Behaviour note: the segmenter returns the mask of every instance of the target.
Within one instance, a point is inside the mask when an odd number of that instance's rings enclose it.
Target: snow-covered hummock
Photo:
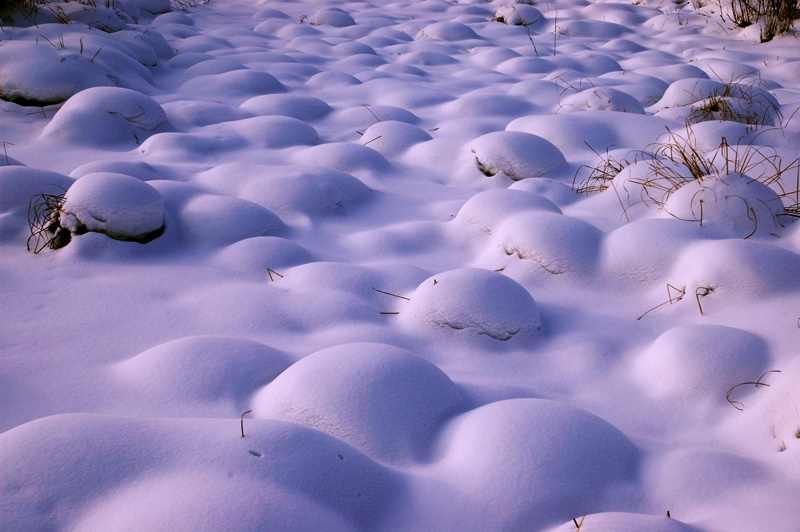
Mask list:
[[[151,98],[136,91],[114,87],[97,87],[84,90],[70,98],[59,110],[44,130],[42,135],[44,139],[56,139],[78,145],[86,145],[100,147],[122,144],[129,148],[137,145],[167,124],[167,117],[160,105]]]
[[[457,532],[754,532],[797,529],[800,486],[800,233],[796,158],[800,152],[800,48],[794,33],[760,43],[761,22],[740,30],[715,2],[615,0],[428,0],[419,2],[303,0],[116,0],[108,2],[47,0],[31,18],[3,16],[0,52],[0,532],[248,532],[252,531]]]
[[[524,287],[505,276],[493,271],[477,269],[463,269],[443,272],[425,280],[413,293],[407,310],[409,323],[417,327],[424,327],[454,335],[484,335],[494,340],[507,341],[516,337],[527,338],[540,328],[539,312],[534,300]]]
[[[147,183],[126,175],[104,172],[100,172],[86,175],[75,181],[66,192],[64,201],[59,214],[59,225],[73,233],[100,232],[119,240],[131,240],[146,239],[164,226],[164,202],[159,192]]]

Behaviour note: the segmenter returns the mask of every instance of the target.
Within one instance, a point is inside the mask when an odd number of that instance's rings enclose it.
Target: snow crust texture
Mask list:
[[[256,530],[386,532],[754,532],[791,529],[800,523],[800,241],[798,179],[800,143],[800,55],[795,32],[760,43],[760,22],[742,30],[721,17],[719,3],[604,0],[455,0],[337,2],[330,0],[121,0],[102,2],[51,0],[29,15],[3,13],[0,53],[0,532],[247,532]]]

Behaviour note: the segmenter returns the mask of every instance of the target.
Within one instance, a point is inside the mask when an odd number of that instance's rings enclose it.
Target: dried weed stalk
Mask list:
[[[41,193],[36,195],[30,200],[28,210],[28,220],[30,235],[27,241],[27,250],[37,254],[46,248],[57,249],[65,246],[71,241],[71,235],[69,231],[61,227],[59,221],[59,215],[65,201],[66,190],[56,185],[48,185]]]

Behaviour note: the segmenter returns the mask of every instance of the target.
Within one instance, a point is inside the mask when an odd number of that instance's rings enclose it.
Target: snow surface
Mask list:
[[[609,0],[455,0],[335,2],[331,0],[117,0],[109,3],[49,1],[33,21],[20,17],[0,29],[0,274],[0,531],[333,531],[752,532],[795,529],[800,521],[800,227],[796,224],[800,144],[800,49],[795,32],[760,44],[758,24],[741,30],[719,17],[719,3]],[[34,212],[45,240],[59,227],[72,233],[67,246],[28,253]]]

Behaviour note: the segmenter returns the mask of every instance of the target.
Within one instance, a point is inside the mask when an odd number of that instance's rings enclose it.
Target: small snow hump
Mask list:
[[[538,136],[524,132],[500,131],[486,134],[474,140],[471,145],[471,151],[475,154],[476,163],[480,172],[488,176],[494,176],[501,172],[514,180],[529,178],[553,176],[567,167],[567,162],[560,150],[550,142]]]
[[[93,232],[103,233],[114,239],[146,242],[160,235],[164,226],[164,204],[160,193],[150,185],[133,177],[107,172],[99,172],[81,177],[67,190],[59,218],[60,225],[74,234]]]
[[[488,270],[469,268],[442,272],[424,281],[412,295],[408,310],[409,320],[416,327],[469,336],[482,336],[502,341],[528,337],[540,329],[540,317],[536,303],[525,288],[505,275]]]

